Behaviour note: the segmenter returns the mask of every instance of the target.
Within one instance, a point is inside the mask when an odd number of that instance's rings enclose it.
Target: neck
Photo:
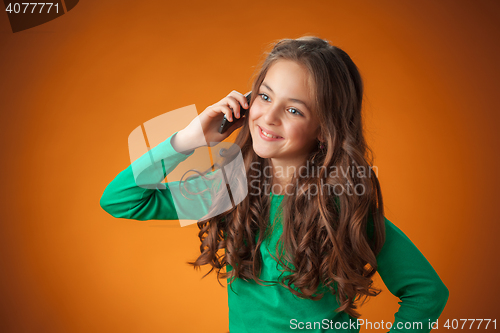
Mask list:
[[[273,175],[271,187],[273,194],[279,195],[283,194],[286,190],[287,186],[290,186],[293,177],[295,173],[298,173],[300,165],[303,165],[303,161],[298,160],[292,161],[286,161],[281,160],[271,159],[271,163]]]

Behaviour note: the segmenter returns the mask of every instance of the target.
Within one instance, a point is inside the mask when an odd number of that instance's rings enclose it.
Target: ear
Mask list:
[[[315,133],[317,133],[316,139],[321,142],[324,143],[325,141],[323,136],[321,132],[321,125],[317,125],[317,127]]]

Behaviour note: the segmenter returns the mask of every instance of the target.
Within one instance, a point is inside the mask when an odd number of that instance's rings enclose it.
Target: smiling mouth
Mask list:
[[[279,139],[284,137],[279,136],[275,136],[267,133],[262,130],[262,127],[261,129],[259,125],[258,127],[260,132],[265,136],[269,138]]]

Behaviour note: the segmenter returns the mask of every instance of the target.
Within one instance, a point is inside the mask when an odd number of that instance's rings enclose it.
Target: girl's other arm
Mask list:
[[[395,320],[389,332],[430,332],[432,327],[428,326],[436,321],[443,311],[449,296],[449,291],[434,269],[425,257],[404,233],[385,217],[386,239],[385,243],[377,257],[378,272],[390,292],[401,300],[399,309],[395,315]]]

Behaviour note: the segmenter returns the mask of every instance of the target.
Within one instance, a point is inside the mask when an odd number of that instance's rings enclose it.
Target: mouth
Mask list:
[[[283,137],[275,135],[270,134],[266,132],[259,126],[258,125],[260,136],[263,138],[269,140],[278,140],[283,139]]]

